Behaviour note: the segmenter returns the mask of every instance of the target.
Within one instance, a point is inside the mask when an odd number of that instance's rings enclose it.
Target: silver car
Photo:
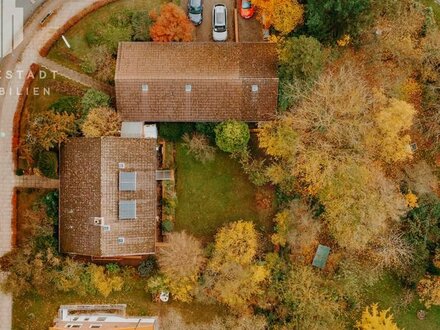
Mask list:
[[[212,18],[213,38],[214,41],[226,41],[228,37],[227,28],[227,9],[225,5],[221,4],[216,4],[213,8]]]
[[[203,17],[203,9],[202,0],[189,0],[188,3],[188,16],[191,22],[196,25],[200,25],[202,23]]]

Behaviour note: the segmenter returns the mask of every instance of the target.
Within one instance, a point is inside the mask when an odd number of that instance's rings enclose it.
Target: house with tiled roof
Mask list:
[[[271,43],[155,43],[123,42],[119,44],[115,80],[117,110],[123,121],[158,122],[218,122],[231,119],[250,122],[264,121],[273,119],[276,113],[278,93],[277,62],[276,46]]]
[[[156,178],[157,162],[156,139],[111,137],[101,138],[72,138],[62,145],[60,155],[60,210],[59,229],[60,251],[69,254],[93,257],[116,257],[147,255],[155,252],[157,217],[157,183]]]

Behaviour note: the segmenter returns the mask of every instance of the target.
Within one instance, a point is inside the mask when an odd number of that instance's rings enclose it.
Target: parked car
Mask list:
[[[213,38],[214,41],[226,41],[228,36],[227,27],[227,9],[225,5],[221,4],[216,4],[213,8],[212,18]]]
[[[202,0],[189,0],[188,3],[188,16],[191,22],[195,24],[195,25],[199,25],[202,23],[203,17],[203,7]]]
[[[255,12],[255,6],[248,0],[242,0],[241,3],[240,10],[240,14],[243,18],[248,19],[252,18],[254,16]]]

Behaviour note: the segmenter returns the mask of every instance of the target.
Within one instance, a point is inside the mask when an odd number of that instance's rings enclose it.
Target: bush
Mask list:
[[[59,211],[59,192],[56,190],[50,192],[43,197],[43,202],[45,206],[47,216],[52,219],[57,223]]]
[[[169,220],[164,220],[166,221],[163,221],[161,226],[163,231],[166,232],[172,232],[172,231],[174,227],[173,222]]]
[[[227,121],[221,123],[215,127],[216,141],[217,146],[223,151],[231,153],[244,151],[246,148],[250,138],[250,133],[248,125],[246,123],[234,121]]]
[[[91,31],[88,31],[85,36],[87,42],[89,46],[94,46],[98,44],[99,42],[99,37],[95,30]]]
[[[16,176],[23,176],[24,174],[24,170],[22,169],[17,169],[15,172]]]
[[[110,264],[106,264],[106,271],[111,274],[118,273],[119,273],[121,269],[119,265],[115,263],[108,263]]]
[[[148,256],[145,260],[144,259],[138,267],[138,272],[141,277],[149,277],[156,273],[158,267],[157,265],[157,261],[155,257],[156,256],[150,255],[152,256]]]
[[[214,130],[218,123],[214,123],[208,122],[206,123],[197,123],[195,124],[195,128],[196,132],[200,133],[206,136],[211,142],[215,142],[215,132]]]
[[[88,114],[89,111],[94,108],[109,107],[110,103],[110,97],[106,94],[100,91],[93,89],[89,89],[84,95],[81,100],[81,104],[82,108],[84,114]]]
[[[150,33],[149,31],[151,23],[151,19],[149,17],[148,13],[143,11],[141,11],[133,13],[132,18],[133,35],[132,38],[133,41],[150,41]]]
[[[191,133],[194,129],[194,125],[190,123],[160,123],[159,126],[159,135],[163,138],[170,141],[175,142],[179,141],[185,133]]]
[[[39,154],[37,165],[37,168],[40,170],[43,175],[49,178],[57,178],[58,176],[58,156],[55,152],[49,151],[44,151]]]
[[[49,109],[58,113],[61,113],[76,114],[79,112],[80,108],[80,101],[81,99],[77,96],[64,96],[66,97],[62,97],[52,104],[49,108]]]

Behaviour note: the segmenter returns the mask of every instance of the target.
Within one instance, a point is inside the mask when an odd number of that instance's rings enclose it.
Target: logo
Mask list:
[[[17,8],[15,5],[15,0],[0,0],[0,59],[11,53],[23,40],[23,20],[24,22],[23,8]]]

